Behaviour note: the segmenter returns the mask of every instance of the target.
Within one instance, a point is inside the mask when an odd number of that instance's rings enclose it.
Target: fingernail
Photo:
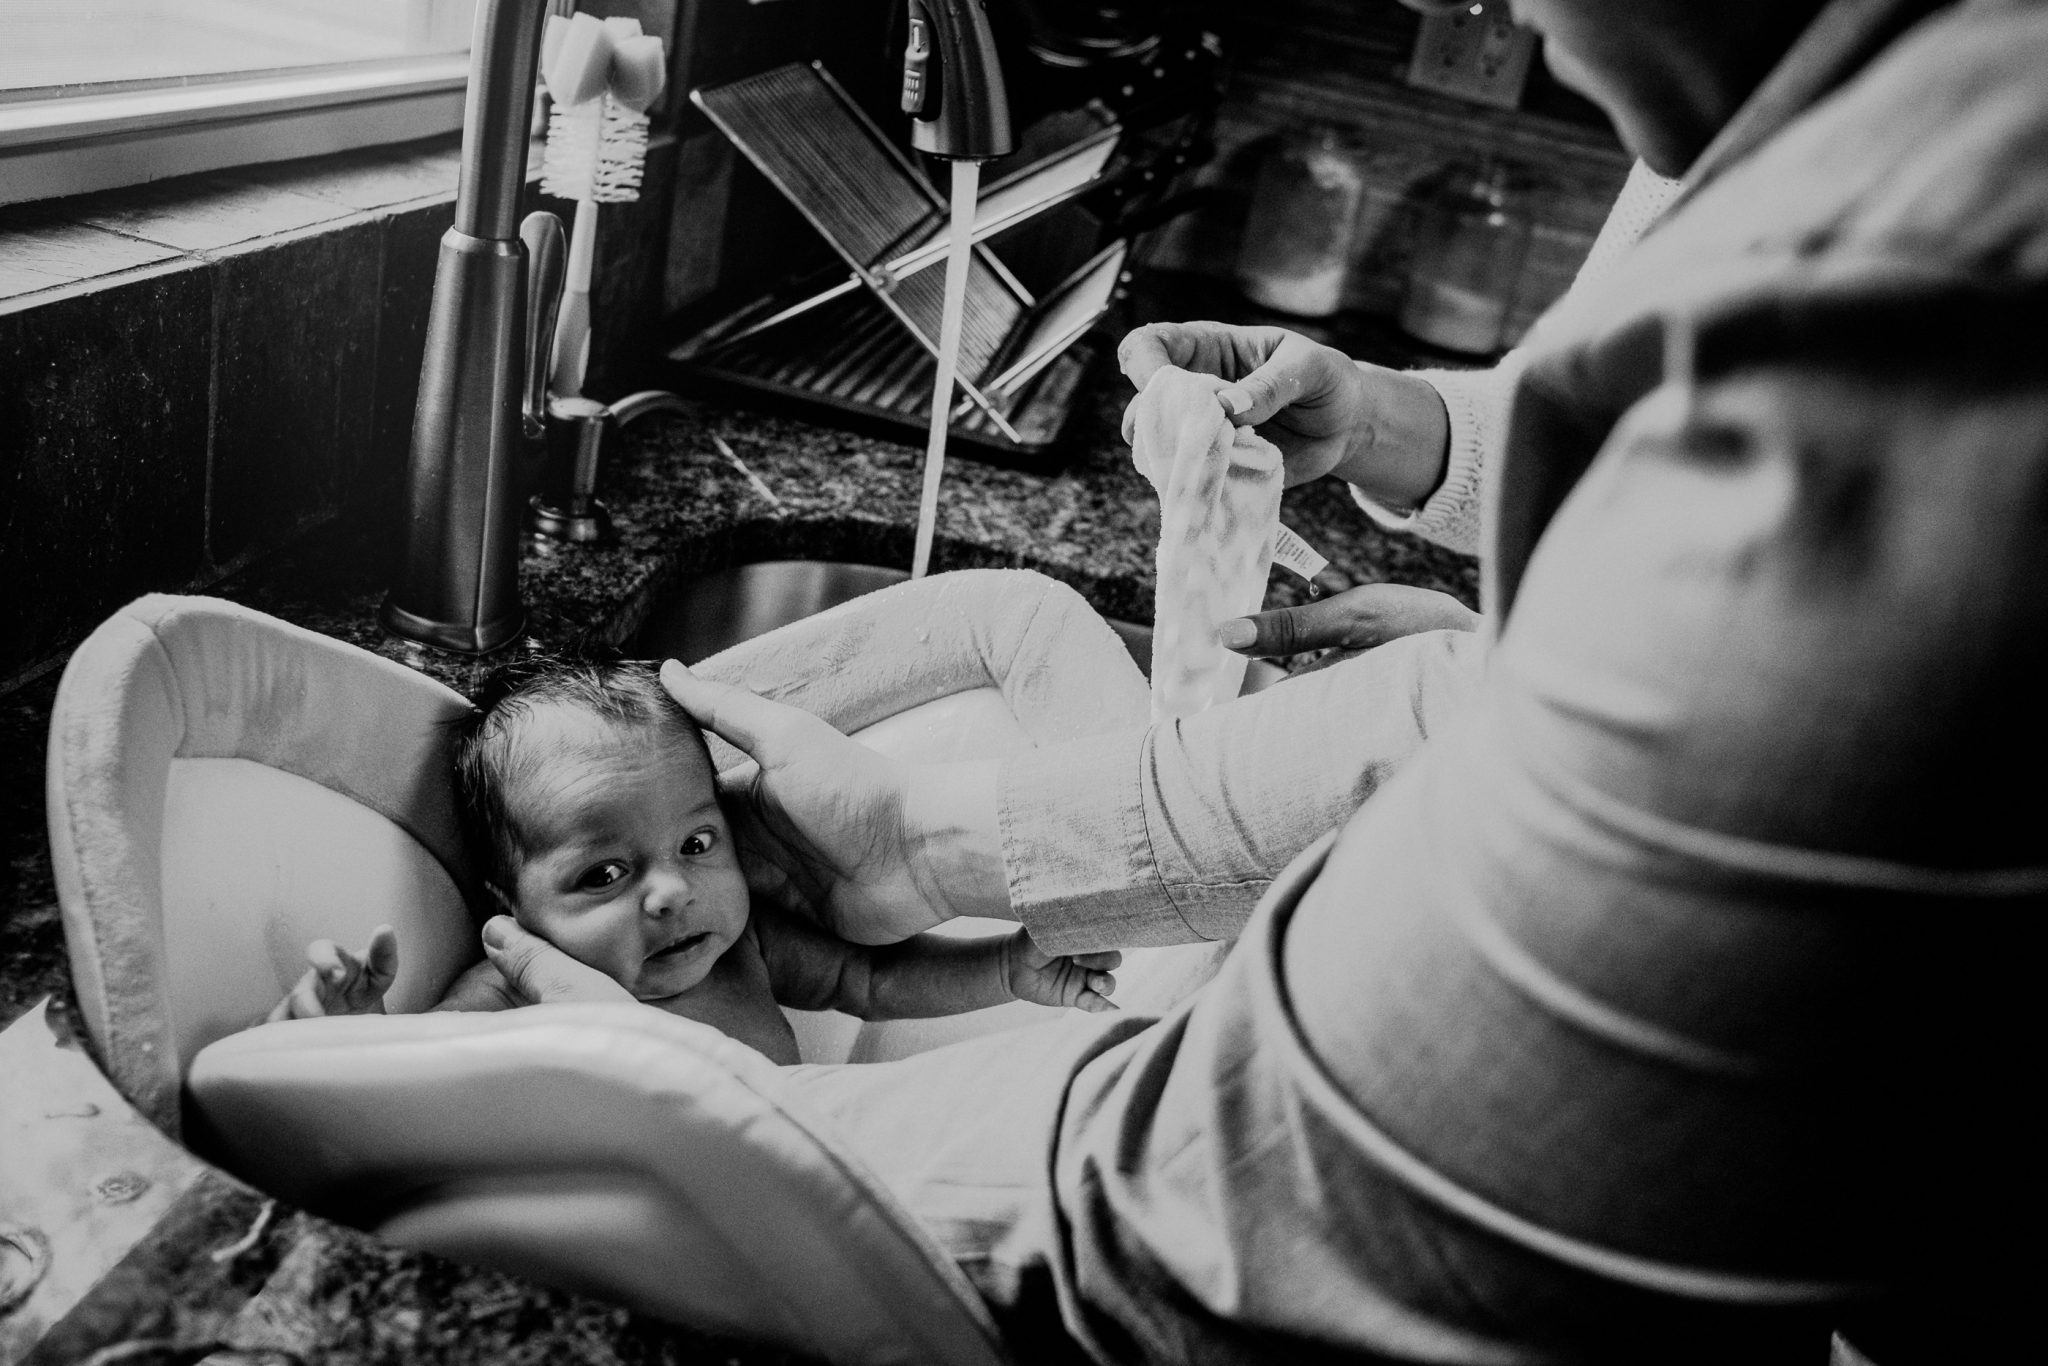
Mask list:
[[[667,678],[673,675],[687,679],[691,676],[688,668],[677,659],[667,659],[662,665],[659,672],[661,677]]]
[[[1219,625],[1217,634],[1219,643],[1224,647],[1230,649],[1242,649],[1250,646],[1256,641],[1256,629],[1252,622],[1243,618],[1225,620]]]
[[[1250,396],[1240,389],[1228,388],[1218,391],[1218,396],[1230,414],[1234,416],[1244,414],[1253,405]]]
[[[507,925],[510,918],[502,915],[493,917],[486,922],[482,931],[483,940],[489,947],[502,948],[507,936]]]

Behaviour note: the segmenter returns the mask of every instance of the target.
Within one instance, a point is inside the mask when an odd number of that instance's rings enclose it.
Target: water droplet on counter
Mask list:
[[[122,1172],[105,1178],[94,1187],[95,1193],[102,1202],[109,1204],[122,1204],[131,1202],[138,1198],[150,1188],[151,1182],[137,1172]]]

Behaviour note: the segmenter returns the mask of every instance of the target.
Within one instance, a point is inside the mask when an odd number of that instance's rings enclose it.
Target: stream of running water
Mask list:
[[[941,331],[911,576],[915,579],[927,574],[933,543],[938,496],[942,479],[956,368],[960,346],[966,287],[972,248],[972,227],[978,195],[979,164],[968,160],[954,160],[952,166],[949,241],[944,283]]]

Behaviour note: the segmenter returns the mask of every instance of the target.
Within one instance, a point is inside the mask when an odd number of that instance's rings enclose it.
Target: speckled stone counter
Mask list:
[[[602,1303],[378,1244],[373,1238],[283,1209],[149,1132],[149,1155],[180,1187],[159,1218],[55,1317],[30,1326],[13,1310],[0,1266],[0,1358],[44,1362],[779,1362],[782,1354],[706,1338]],[[607,547],[530,546],[521,572],[531,638],[550,644],[624,641],[659,594],[698,572],[768,558],[826,558],[908,566],[922,453],[910,446],[701,402],[684,416],[649,418],[613,451],[603,490],[617,521],[619,542]],[[1065,467],[1044,474],[956,458],[948,465],[933,569],[1022,565],[1070,582],[1108,616],[1148,621],[1157,506],[1116,435],[1126,393],[1111,373],[1092,380]],[[0,841],[9,883],[0,921],[0,1025],[43,1029],[31,1008],[46,997],[60,1061],[82,1051],[47,855],[42,802],[42,741],[57,680],[50,676],[0,701]],[[216,589],[218,594],[388,655],[465,689],[490,665],[384,637],[374,622],[391,547],[364,526],[333,525]],[[1289,492],[1282,517],[1355,581],[1390,579],[1440,588],[1474,601],[1472,562],[1371,527],[1339,489],[1324,485]],[[0,1077],[0,1109],[34,1124],[76,1123],[80,1109],[37,1112],[42,1096]],[[1300,582],[1276,572],[1268,604],[1302,600]],[[774,496],[766,497],[716,447],[720,436]],[[126,1108],[109,1099],[110,1123]]]
[[[610,457],[601,489],[617,523],[618,543],[607,546],[530,545],[520,572],[530,637],[553,645],[622,642],[638,626],[655,597],[694,574],[734,564],[778,558],[834,559],[907,567],[911,557],[922,464],[922,449],[751,411],[695,402],[688,415],[645,418]],[[948,461],[931,568],[1028,567],[1070,583],[1106,616],[1149,622],[1158,516],[1155,497],[1118,436],[1127,391],[1111,372],[1095,376],[1074,421],[1071,451],[1054,473],[1006,467],[958,456]],[[338,527],[220,590],[235,599],[419,667],[461,690],[492,666],[495,656],[464,658],[385,636],[374,621],[389,551],[363,532]],[[1381,534],[1337,485],[1324,481],[1286,494],[1281,517],[1354,581],[1391,580],[1438,588],[1477,604],[1474,562],[1409,537]],[[1267,604],[1305,601],[1302,581],[1276,568]],[[774,498],[766,497],[717,449],[720,438]]]

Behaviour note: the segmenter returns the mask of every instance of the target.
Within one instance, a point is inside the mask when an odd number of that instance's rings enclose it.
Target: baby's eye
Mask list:
[[[716,847],[718,836],[715,830],[708,827],[690,834],[682,843],[681,850],[686,857],[701,857]]]
[[[624,877],[626,870],[622,864],[614,861],[597,865],[584,872],[578,879],[576,885],[579,890],[601,890],[614,884]]]

